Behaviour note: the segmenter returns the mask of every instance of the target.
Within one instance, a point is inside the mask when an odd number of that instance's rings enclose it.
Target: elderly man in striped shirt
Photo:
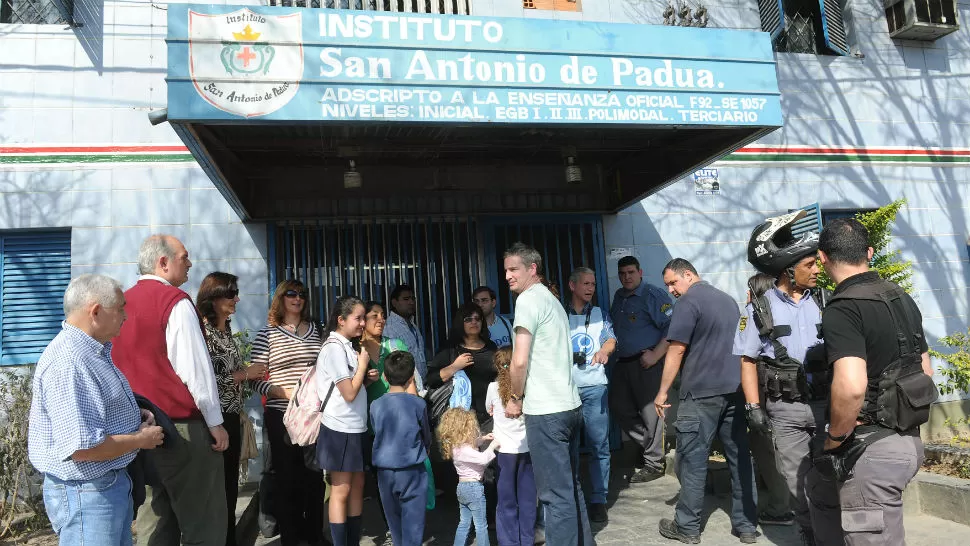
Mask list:
[[[40,356],[34,376],[28,438],[29,460],[44,476],[43,490],[46,511],[62,545],[132,545],[131,525],[133,514],[131,483],[126,468],[140,449],[153,449],[163,442],[163,434],[150,412],[140,410],[128,382],[111,361],[111,339],[118,333],[125,318],[125,300],[119,282],[103,275],[81,275],[69,284],[64,297],[65,321],[60,332]]]

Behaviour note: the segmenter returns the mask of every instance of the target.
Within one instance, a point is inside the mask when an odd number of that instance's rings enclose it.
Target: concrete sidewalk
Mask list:
[[[672,517],[680,485],[675,478],[667,476],[650,483],[626,485],[620,476],[614,481],[610,501],[610,522],[604,526],[594,526],[596,541],[600,546],[617,545],[651,545],[680,544],[661,537],[657,531],[659,519]],[[966,544],[970,533],[970,527],[923,515],[906,517],[907,544],[911,546],[938,546],[942,544]],[[707,495],[706,522],[701,544],[714,545],[736,545],[740,542],[730,534],[731,525],[727,511],[730,503],[730,497]],[[428,513],[425,545],[451,545],[458,518],[454,501],[442,497],[437,508]],[[384,528],[376,501],[371,499],[365,502],[364,539],[361,544],[381,546],[384,539]],[[769,527],[760,531],[765,534],[759,539],[759,543],[795,546],[799,544],[795,527]],[[266,539],[259,537],[256,545],[279,545],[278,538]],[[496,544],[493,533],[491,543]]]

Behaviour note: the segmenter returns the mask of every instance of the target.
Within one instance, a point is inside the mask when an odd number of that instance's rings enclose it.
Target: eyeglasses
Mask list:
[[[472,315],[464,318],[463,321],[465,323],[477,322],[481,322],[482,318],[477,315]]]
[[[222,297],[228,299],[233,299],[237,297],[239,293],[239,289],[229,289],[231,290],[227,290],[223,293]]]
[[[284,293],[284,297],[294,298],[298,297],[305,300],[307,299],[307,292],[304,291],[288,290]]]
[[[487,303],[494,301],[490,298],[481,298],[479,299],[472,299],[472,302],[479,305]]]

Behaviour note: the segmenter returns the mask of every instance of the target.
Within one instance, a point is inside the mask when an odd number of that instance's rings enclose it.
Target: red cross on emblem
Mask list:
[[[243,60],[243,67],[248,68],[249,62],[257,57],[251,50],[249,46],[245,46],[241,52],[237,54],[237,59]]]

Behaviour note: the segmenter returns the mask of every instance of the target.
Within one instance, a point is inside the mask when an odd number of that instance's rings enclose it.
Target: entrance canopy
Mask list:
[[[760,32],[553,20],[297,8],[170,4],[168,26],[168,119],[211,178],[241,214],[253,219],[553,211],[609,212],[617,210],[781,126],[782,116],[769,35]]]

